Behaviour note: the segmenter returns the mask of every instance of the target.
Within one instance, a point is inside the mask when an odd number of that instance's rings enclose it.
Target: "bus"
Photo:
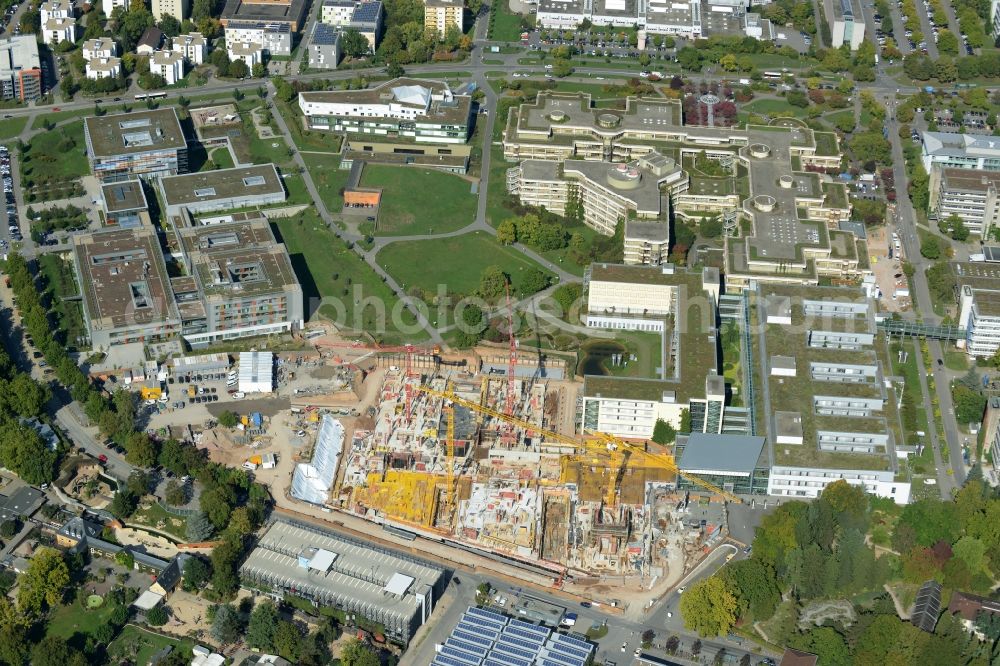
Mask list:
[[[168,95],[164,92],[153,92],[155,93],[139,94],[135,95],[134,99],[137,101],[141,101],[149,99],[157,99],[164,98]]]
[[[761,74],[763,78],[769,80],[780,80],[782,77],[782,73],[777,71],[765,71]]]

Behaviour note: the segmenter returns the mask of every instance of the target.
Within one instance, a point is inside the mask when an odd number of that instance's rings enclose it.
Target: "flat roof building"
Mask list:
[[[285,246],[276,240],[267,219],[260,217],[241,221],[175,229],[181,262],[189,279],[172,283],[176,300],[180,304],[184,337],[193,346],[203,346],[216,341],[243,337],[283,333],[302,326],[304,315],[303,295]]]
[[[837,48],[845,44],[849,46],[852,51],[856,51],[865,38],[865,28],[864,15],[857,0],[824,0],[822,5],[824,13],[831,29],[832,47]]]
[[[1000,182],[1000,171],[991,171],[963,169],[949,167],[935,167],[930,174],[930,210],[935,212],[939,220],[944,220],[956,214],[963,222],[970,233],[977,234],[985,238],[998,223],[1000,219],[1000,198],[997,193]]]
[[[83,123],[88,157],[93,174],[103,183],[127,180],[138,177],[146,179],[161,176],[174,175],[187,172],[187,143],[175,109],[171,107],[157,110],[139,110],[121,114],[87,117]]]
[[[148,211],[148,204],[141,181],[135,178],[131,180],[105,184],[101,187],[103,207],[105,213],[106,225],[111,226],[127,227],[140,225],[140,214]]]
[[[259,45],[265,53],[272,56],[290,56],[292,48],[292,34],[296,31],[289,23],[257,20],[232,19],[225,23],[225,36],[227,48],[232,51],[231,47],[236,44],[250,44]]]
[[[242,585],[252,589],[257,585],[280,599],[287,594],[304,598],[318,604],[357,614],[384,627],[387,637],[407,644],[420,626],[428,620],[447,583],[445,571],[427,562],[325,530],[286,520],[277,520],[269,526],[239,570]]]
[[[312,129],[367,134],[374,140],[387,140],[391,136],[418,143],[466,143],[469,134],[471,119],[471,97],[467,95],[455,95],[444,81],[398,78],[364,90],[303,92],[299,94],[299,106]]]
[[[926,131],[921,134],[922,142],[922,157],[925,169],[929,175],[935,166],[988,171],[1000,171],[1000,137],[984,135]]]
[[[760,289],[755,305],[765,326],[754,347],[762,380],[757,389],[773,413],[765,415],[760,434],[767,434],[767,454],[770,467],[768,494],[785,497],[816,498],[829,483],[842,479],[869,492],[905,504],[910,500],[910,481],[903,475],[897,475],[895,446],[904,443],[896,411],[897,402],[884,379],[875,345],[874,305],[857,289],[848,288],[769,284]]]
[[[742,494],[765,494],[768,486],[769,467],[765,453],[765,437],[700,433],[692,433],[688,436],[678,438],[676,455],[678,469],[685,474],[696,476],[731,493]],[[700,486],[682,476],[678,476],[678,488],[697,490]]]
[[[309,3],[305,0],[227,0],[220,19],[223,26],[228,30],[228,26],[231,21],[248,21],[274,25],[285,24],[292,33],[299,32],[305,25],[306,14]]]
[[[0,96],[6,100],[15,99],[19,101],[27,101],[38,99],[42,94],[42,76],[37,41],[34,35],[25,35],[0,39]]]
[[[314,24],[312,37],[309,42],[309,64],[310,68],[327,69],[336,69],[340,61],[342,53],[341,46],[341,31],[332,26],[318,21]]]
[[[163,177],[159,182],[168,218],[178,215],[183,208],[193,215],[206,212],[260,206],[284,202],[287,196],[280,176],[274,164],[267,164]]]
[[[645,221],[628,219],[625,223],[624,234],[624,263],[628,264],[657,266],[667,262],[669,251],[669,244],[670,226],[665,220]]]
[[[451,28],[457,29],[459,33],[464,32],[464,15],[465,5],[464,0],[424,0],[424,30],[433,32],[443,39]]]
[[[167,273],[155,231],[150,226],[126,229],[108,230],[73,236],[73,258],[78,281],[83,293],[83,312],[94,350],[107,350],[111,345],[165,340],[180,333],[180,318],[168,282]]]

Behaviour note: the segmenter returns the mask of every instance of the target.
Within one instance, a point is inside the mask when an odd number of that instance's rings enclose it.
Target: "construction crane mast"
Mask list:
[[[509,340],[510,348],[508,363],[508,383],[505,410],[506,415],[513,416],[515,407],[515,374],[517,354],[517,348],[513,323],[513,310],[510,297],[509,281],[505,285]]]
[[[656,468],[665,469],[697,485],[734,503],[743,503],[739,497],[697,476],[685,473],[678,469],[672,455],[652,453],[637,445],[605,433],[593,432],[590,440],[582,441],[574,437],[542,429],[527,421],[481,405],[475,402],[462,398],[450,391],[441,391],[420,385],[419,390],[452,403],[452,407],[459,405],[520,427],[537,434],[552,442],[557,442],[571,449],[608,453],[614,462],[614,471],[605,500],[608,505],[616,504],[618,492],[626,468],[631,460]]]

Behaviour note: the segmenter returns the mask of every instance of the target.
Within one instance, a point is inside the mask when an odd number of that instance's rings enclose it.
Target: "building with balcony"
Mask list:
[[[665,221],[646,221],[629,219],[625,222],[624,233],[624,264],[658,266],[667,262],[669,251],[669,245],[670,225]]]
[[[227,30],[231,22],[245,22],[271,25],[284,24],[290,33],[295,34],[304,28],[306,21],[309,4],[308,0],[227,0],[219,20]]]
[[[171,50],[181,54],[185,61],[191,66],[195,66],[204,64],[208,53],[207,41],[203,35],[199,32],[191,32],[186,34],[182,34],[172,38],[171,45]]]
[[[991,289],[978,289],[966,283],[960,287],[960,311],[959,326],[966,330],[965,346],[968,356],[981,358],[993,356],[1000,347],[1000,291]]]
[[[985,238],[997,224],[1000,217],[1000,205],[998,205],[998,185],[1000,185],[1000,171],[987,171],[948,167],[933,168],[930,174],[930,210],[934,212],[940,221],[957,214],[971,234],[977,234]]]
[[[150,72],[160,76],[164,79],[167,85],[172,85],[184,78],[184,57],[181,53],[174,51],[157,51],[152,54],[149,62]]]
[[[837,48],[845,44],[855,52],[865,39],[865,20],[860,4],[857,0],[824,0],[822,5],[825,16],[831,30],[832,47]]]
[[[984,135],[924,131],[922,135],[922,158],[925,170],[931,174],[935,166],[942,168],[968,169],[984,171],[1000,171],[1000,137]]]
[[[99,38],[95,39],[86,40],[83,45],[82,50],[83,60],[88,61],[97,58],[109,58],[117,56],[117,45],[113,40],[106,38]]]
[[[37,42],[34,35],[24,35],[4,38],[0,39],[0,96],[6,100],[30,101],[40,98],[43,92],[43,80]]]
[[[50,46],[56,46],[65,41],[72,43],[76,38],[76,22],[75,18],[49,18],[42,26],[43,41]]]
[[[152,5],[151,10],[156,21],[159,22],[165,14],[177,19],[178,23],[189,17],[189,6],[187,0],[151,0]]]
[[[171,285],[180,310],[184,340],[196,347],[236,338],[285,333],[301,328],[304,317],[303,295],[285,246],[276,240],[265,217],[252,217],[245,220],[176,228],[176,235],[181,263],[188,278],[175,279]]]
[[[266,56],[290,56],[292,48],[292,30],[288,23],[274,22],[231,20],[225,24],[225,38],[228,51],[231,44],[255,44],[260,46]]]
[[[115,182],[139,177],[145,179],[187,172],[187,143],[175,109],[169,107],[155,110],[135,110],[130,113],[88,117],[84,122],[84,133],[91,170],[101,182]]]
[[[431,31],[443,39],[449,30],[454,27],[461,33],[465,30],[464,19],[464,0],[424,0],[424,31]]]
[[[264,62],[264,49],[259,43],[251,42],[247,42],[227,41],[227,52],[231,62],[238,60],[244,62],[248,69],[252,69],[253,66]]]
[[[341,44],[341,32],[335,28],[323,22],[316,22],[313,27],[313,33],[309,42],[309,67],[320,69],[336,69],[340,61],[342,53]]]
[[[121,63],[121,59],[116,57],[97,57],[87,61],[85,67],[85,74],[88,79],[98,80],[106,78],[116,78],[122,75]]]

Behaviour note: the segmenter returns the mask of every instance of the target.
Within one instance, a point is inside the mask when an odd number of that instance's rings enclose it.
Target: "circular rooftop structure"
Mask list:
[[[616,127],[621,123],[621,119],[617,114],[604,112],[599,114],[597,117],[597,122],[599,126],[606,128],[611,128]]]
[[[788,189],[792,189],[794,182],[792,176],[786,174],[779,177],[779,184],[781,188]]]
[[[710,93],[706,93],[699,98],[700,102],[708,106],[714,106],[720,103],[720,99],[717,95]]]
[[[777,203],[775,197],[768,195],[762,195],[758,195],[753,198],[753,204],[756,209],[762,212],[769,212],[773,211]]]
[[[762,143],[754,143],[749,146],[749,152],[751,157],[758,159],[765,159],[769,157],[771,152],[770,146]]]
[[[607,177],[610,185],[615,188],[621,190],[629,190],[638,188],[641,181],[641,174],[635,167],[624,164],[618,164],[609,168]]]
[[[549,114],[549,119],[556,122],[562,122],[566,119],[566,115],[563,111],[555,110]]]

